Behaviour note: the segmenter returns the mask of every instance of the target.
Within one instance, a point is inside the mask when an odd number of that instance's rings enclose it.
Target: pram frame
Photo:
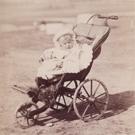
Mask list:
[[[109,94],[107,88],[103,82],[99,80],[95,79],[86,79],[86,78],[90,71],[92,67],[94,60],[98,57],[101,52],[102,45],[109,35],[110,31],[110,29],[109,24],[108,26],[106,22],[106,28],[107,26],[108,30],[104,36],[94,45],[93,50],[93,58],[89,66],[85,69],[76,74],[72,73],[68,73],[61,75],[60,79],[58,80],[55,88],[56,88],[55,103],[54,101],[51,105],[43,106],[42,108],[38,109],[38,105],[37,107],[36,102],[34,103],[29,103],[28,108],[29,108],[32,106],[34,106],[38,113],[36,113],[35,117],[30,118],[29,116],[29,112],[30,113],[25,105],[24,106],[26,114],[23,114],[21,115],[27,119],[27,123],[26,126],[23,125],[19,123],[17,114],[22,111],[21,108],[23,108],[22,106],[17,109],[16,116],[16,118],[18,122],[21,127],[28,127],[33,125],[38,118],[39,114],[40,113],[44,111],[49,107],[50,107],[55,110],[59,110],[59,107],[67,109],[67,112],[70,112],[72,109],[73,108],[78,118],[82,119],[83,121],[87,121],[90,119],[97,119],[101,118],[107,109],[108,104],[109,100]],[[103,91],[104,92],[100,94],[99,97],[103,95],[105,96],[105,101],[101,103],[103,107],[102,113],[99,109],[98,110],[95,104],[96,100],[98,97],[95,96],[97,91],[98,91],[99,86],[102,87]],[[109,16],[109,17],[98,15],[100,14],[96,14],[92,16],[91,16],[86,23],[87,25],[93,17],[103,18],[107,22],[108,19],[112,19],[116,20],[119,18],[116,16]],[[86,101],[89,105],[86,106],[83,111],[83,113],[82,115],[79,111],[77,100],[77,99],[81,98],[82,102]],[[91,113],[90,116],[91,117],[86,118],[85,116],[88,109],[92,107],[92,103],[98,114],[94,118]],[[90,83],[91,93],[88,93],[87,89],[85,88],[85,84],[87,84]],[[69,105],[66,104],[66,100],[64,97],[65,94],[67,97],[71,98],[71,101]],[[93,83],[96,83],[97,85],[95,91],[92,91]],[[73,81],[75,88],[69,88],[69,86]],[[69,83],[68,84],[64,86],[65,81],[66,82],[69,81]],[[84,97],[83,92],[85,92],[87,96],[88,97]],[[63,103],[60,103],[60,99],[62,98],[63,99]],[[28,121],[32,119],[33,121],[33,123],[32,124]],[[73,29],[74,32],[76,25]]]

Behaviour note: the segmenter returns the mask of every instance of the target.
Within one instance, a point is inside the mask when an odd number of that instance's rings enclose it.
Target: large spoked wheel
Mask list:
[[[56,98],[56,102],[52,108],[53,109],[57,111],[63,110],[67,110],[70,111],[69,107],[70,108],[73,106],[72,103],[74,93],[76,88],[77,88],[78,84],[79,83],[75,80],[71,81],[68,81],[64,82],[62,89],[61,89]]]
[[[26,103],[22,105],[17,109],[16,114],[16,120],[19,125],[23,128],[27,128],[34,125],[36,120],[38,119],[39,115],[34,115],[34,117],[29,117],[30,112],[38,109],[38,106],[36,104],[32,103]]]
[[[76,115],[81,119],[85,121],[93,120],[97,120],[97,119],[101,118],[107,109],[108,104],[109,100],[109,96],[108,91],[106,87],[103,82],[100,81],[96,79],[88,79],[84,81],[78,86],[78,87],[75,92],[73,99],[73,105]]]

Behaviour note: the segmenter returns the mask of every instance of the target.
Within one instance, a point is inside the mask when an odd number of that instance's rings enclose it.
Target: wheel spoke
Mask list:
[[[65,95],[68,97],[72,99],[74,98],[70,95]]]
[[[77,80],[76,82],[74,79],[75,87],[76,89],[78,86]]]
[[[90,93],[92,96],[93,91],[92,93],[93,85],[92,81],[91,79],[90,86]]]
[[[82,115],[83,118],[84,116],[85,115],[87,111],[90,106],[90,104],[88,104],[84,111]]]
[[[88,97],[90,97],[90,96],[85,87],[83,85],[83,88],[85,91]]]
[[[63,99],[65,105],[67,106],[64,95],[62,95]]]
[[[85,102],[80,98],[78,97],[79,100],[83,102]]]
[[[105,92],[95,97],[98,98],[102,96],[107,94],[106,93],[106,92]]]
[[[61,97],[61,95],[59,95],[58,102],[59,104]],[[56,108],[58,109],[58,103]]]
[[[62,95],[59,95],[58,102],[60,102],[61,96]]]
[[[71,83],[73,81],[71,81],[64,87],[68,87]]]
[[[26,116],[26,112],[27,110],[24,111],[23,109],[20,113],[21,115],[25,117]]]
[[[85,103],[87,102],[82,99],[80,98],[82,97],[78,97],[78,99],[81,99],[79,100]],[[85,99],[87,99],[86,97]]]
[[[94,97],[100,85],[100,83],[99,83],[95,90],[93,94]]]

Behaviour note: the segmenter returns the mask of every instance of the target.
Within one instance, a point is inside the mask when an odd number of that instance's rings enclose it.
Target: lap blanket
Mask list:
[[[37,77],[42,77],[44,79],[50,79],[54,77],[56,75],[67,73],[77,73],[84,69],[86,69],[89,65],[92,60],[93,54],[92,48],[91,46],[87,44],[84,44],[80,46],[76,46],[69,50],[64,50],[56,48],[49,49],[44,52],[44,60],[41,64],[41,65],[38,70]]]

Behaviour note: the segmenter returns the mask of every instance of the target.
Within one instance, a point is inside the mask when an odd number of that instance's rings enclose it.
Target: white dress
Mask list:
[[[41,65],[38,70],[37,77],[42,77],[44,79],[50,79],[54,77],[55,75],[67,73],[77,73],[86,68],[87,68],[92,60],[93,54],[92,47],[90,45],[84,44],[82,45],[76,45],[72,48],[70,49],[66,49],[64,50],[57,47],[46,50],[44,52],[42,56],[43,61],[44,60],[41,64]]]

